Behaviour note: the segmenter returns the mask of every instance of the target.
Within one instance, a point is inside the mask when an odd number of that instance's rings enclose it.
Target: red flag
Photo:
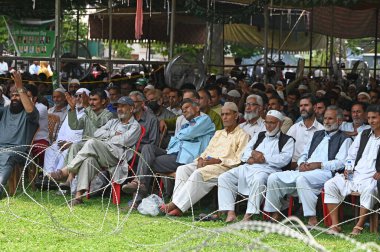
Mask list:
[[[137,39],[141,39],[141,35],[143,35],[143,29],[142,31],[143,21],[143,0],[137,0],[136,12],[135,23],[135,38]]]

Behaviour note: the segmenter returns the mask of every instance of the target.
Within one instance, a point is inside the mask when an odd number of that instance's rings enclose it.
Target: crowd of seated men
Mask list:
[[[172,196],[172,200],[160,207],[161,211],[171,216],[181,216],[216,186],[218,190],[219,213],[224,214],[226,222],[235,222],[238,217],[235,211],[237,195],[246,195],[247,207],[243,220],[248,220],[265,210],[275,221],[282,218],[281,211],[289,207],[287,199],[291,196],[298,198],[308,225],[314,226],[319,223],[316,209],[319,196],[324,189],[324,202],[329,209],[333,226],[329,233],[340,233],[337,206],[352,192],[360,193],[360,217],[351,234],[356,235],[362,232],[368,212],[374,209],[378,195],[380,174],[380,164],[377,160],[380,141],[380,87],[374,78],[367,87],[348,83],[341,85],[322,79],[298,79],[292,82],[261,83],[243,75],[238,77],[210,76],[204,86],[198,90],[191,84],[187,83],[180,89],[161,86],[147,78],[115,79],[102,85],[82,84],[76,78],[55,89],[34,76],[13,72],[12,79],[4,82],[0,89],[0,147],[0,180],[2,193],[14,167],[23,161],[30,151],[43,171],[39,179],[48,183],[60,181],[60,187],[71,191],[74,196],[70,203],[73,206],[84,203],[83,197],[96,176],[105,176],[122,185],[122,190],[134,198],[128,202],[128,208],[136,208],[152,190],[156,174],[174,176],[174,185],[165,185],[168,194]],[[146,131],[137,150],[139,154],[132,174],[125,163],[132,159],[136,144],[139,140],[143,127]],[[49,138],[49,117],[54,116],[60,119],[53,139]],[[354,171],[346,169],[349,165]]]

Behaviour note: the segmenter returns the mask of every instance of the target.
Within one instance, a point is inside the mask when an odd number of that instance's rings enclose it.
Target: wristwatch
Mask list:
[[[17,88],[17,92],[20,94],[21,93],[26,93],[26,92],[25,88]]]

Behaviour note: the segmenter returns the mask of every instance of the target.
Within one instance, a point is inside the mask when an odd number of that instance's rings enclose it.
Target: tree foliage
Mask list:
[[[133,48],[129,46],[126,42],[117,41],[112,43],[113,56],[119,58],[129,59],[131,58],[131,54],[133,50]]]
[[[264,48],[258,47],[251,48],[253,47],[247,47],[239,45],[232,44],[230,45],[226,45],[224,48],[224,55],[231,54],[235,57],[246,58],[250,58],[258,55],[263,54],[263,49]]]
[[[64,16],[63,20],[61,40],[76,40],[77,38],[77,12],[73,10],[67,10],[69,11],[64,11]],[[79,29],[78,36],[79,40],[83,40],[87,39],[88,30],[88,24],[86,24],[83,20],[79,19]],[[85,14],[85,11],[81,10],[79,12],[79,17],[82,17],[83,14]]]

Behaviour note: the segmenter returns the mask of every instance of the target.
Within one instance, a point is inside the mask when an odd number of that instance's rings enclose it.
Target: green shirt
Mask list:
[[[220,115],[211,109],[210,109],[204,114],[207,114],[210,118],[212,122],[213,122],[215,126],[215,130],[219,130],[223,129],[223,125],[222,120]],[[176,126],[176,122],[178,115],[177,117],[169,118],[164,120],[167,126],[167,129],[170,131],[175,131]]]
[[[85,139],[89,137],[93,137],[96,130],[107,123],[109,120],[113,118],[113,114],[108,110],[104,109],[101,113],[97,114],[89,107],[87,107],[84,111],[85,115],[78,120],[77,117],[75,108],[74,110],[69,109],[68,114],[68,121],[69,125],[72,130],[78,130],[83,129],[83,134],[82,138]]]

